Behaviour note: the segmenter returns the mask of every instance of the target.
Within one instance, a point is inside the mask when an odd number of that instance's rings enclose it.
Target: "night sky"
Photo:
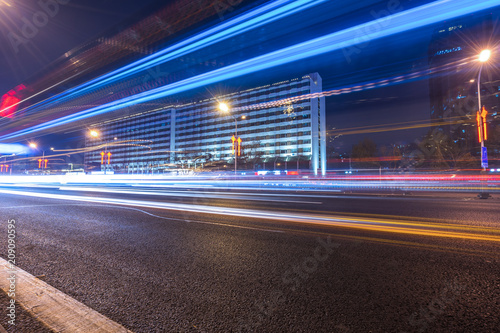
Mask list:
[[[34,15],[42,10],[38,0],[9,0],[13,7],[0,6],[0,43],[2,51],[0,55],[0,93],[4,93],[31,76],[68,51],[93,38],[101,32],[111,28],[143,8],[159,0],[72,0],[64,5],[59,5],[57,9],[53,6],[49,7],[53,15],[46,24],[35,28],[39,31],[31,31],[27,30],[29,38],[27,43],[23,43],[19,45],[11,40],[18,41],[12,34],[23,37],[21,29],[26,25],[25,20],[32,22]]]

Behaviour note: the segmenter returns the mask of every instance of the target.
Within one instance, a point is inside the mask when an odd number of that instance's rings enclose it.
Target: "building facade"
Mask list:
[[[256,168],[273,169],[276,165],[285,166],[289,169],[302,168],[306,165],[315,174],[326,174],[326,140],[325,97],[319,97],[304,99],[297,102],[280,105],[272,104],[254,109],[248,106],[277,101],[322,91],[322,79],[317,72],[302,77],[254,88],[222,96],[173,105],[167,105],[153,109],[144,108],[141,112],[92,125],[91,128],[101,134],[97,138],[89,137],[85,140],[88,151],[85,155],[85,165],[97,165],[103,162],[109,170],[126,173],[161,173],[173,168],[207,168],[230,169],[238,150],[237,143],[233,146],[232,136],[241,139],[238,163],[241,169],[252,169]],[[220,102],[227,103],[230,107],[229,115],[221,112],[218,108]],[[108,153],[112,154],[108,162]]]
[[[491,134],[499,131],[500,79],[496,65],[500,56],[497,52],[498,41],[500,36],[497,24],[499,17],[498,12],[488,12],[468,15],[455,20],[447,21],[434,31],[429,48],[429,66],[433,73],[429,80],[431,116],[432,122],[444,124],[433,129],[435,139],[440,141],[447,140],[455,146],[457,151],[463,155],[468,152],[473,156],[477,157],[480,151],[478,139],[476,120],[476,112],[479,108],[478,103],[478,74],[481,65],[478,60],[479,53],[484,49],[489,48],[494,53],[490,62],[483,65],[481,80],[481,94],[482,104],[489,112],[487,121]],[[499,149],[491,145],[491,154]]]

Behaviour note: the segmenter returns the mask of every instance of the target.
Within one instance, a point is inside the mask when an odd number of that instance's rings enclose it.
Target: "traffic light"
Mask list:
[[[486,121],[486,117],[488,113],[485,109],[485,107],[483,106],[481,114],[483,125],[483,129],[484,139],[486,142],[487,138],[487,130]]]
[[[486,117],[488,113],[483,105],[482,111],[477,111],[476,120],[477,120],[478,134],[478,139],[480,143],[487,140],[487,126]]]
[[[110,153],[112,152],[106,152],[108,153],[102,152],[100,153],[101,157],[101,164],[110,164],[110,158],[112,154]],[[106,155],[107,157],[107,163],[106,160]]]
[[[239,136],[237,140],[238,144],[238,156],[240,156],[241,150],[241,143],[242,141],[240,137]]]
[[[48,164],[48,159],[38,159],[38,164],[39,162],[38,167],[39,169],[42,168],[42,162],[44,166],[43,168],[46,169]]]
[[[236,142],[238,143],[237,154],[239,157],[241,153],[241,145],[242,139],[239,137],[237,138],[233,135],[231,139],[232,143],[232,154],[236,154]]]

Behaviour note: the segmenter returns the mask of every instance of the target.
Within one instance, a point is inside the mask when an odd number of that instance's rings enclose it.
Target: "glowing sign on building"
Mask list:
[[[438,51],[435,55],[441,55],[448,54],[454,52],[460,51],[463,49],[460,47],[456,47],[452,48]]]

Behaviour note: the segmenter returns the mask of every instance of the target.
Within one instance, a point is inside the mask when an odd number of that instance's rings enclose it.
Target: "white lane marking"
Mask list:
[[[73,298],[37,278],[25,271],[17,267],[10,264],[7,260],[0,258],[0,288],[7,292],[10,287],[10,280],[6,279],[12,274],[11,271],[15,271],[16,280],[16,301],[19,303],[39,320],[55,332],[84,332],[95,333],[102,332],[125,333],[133,333],[121,325],[115,322]]]
[[[16,206],[4,207],[0,207],[0,209],[10,209],[29,208],[45,207],[60,206],[68,206],[68,204],[53,204],[49,205],[30,205]],[[78,206],[90,206],[87,204],[73,204],[71,205]]]

